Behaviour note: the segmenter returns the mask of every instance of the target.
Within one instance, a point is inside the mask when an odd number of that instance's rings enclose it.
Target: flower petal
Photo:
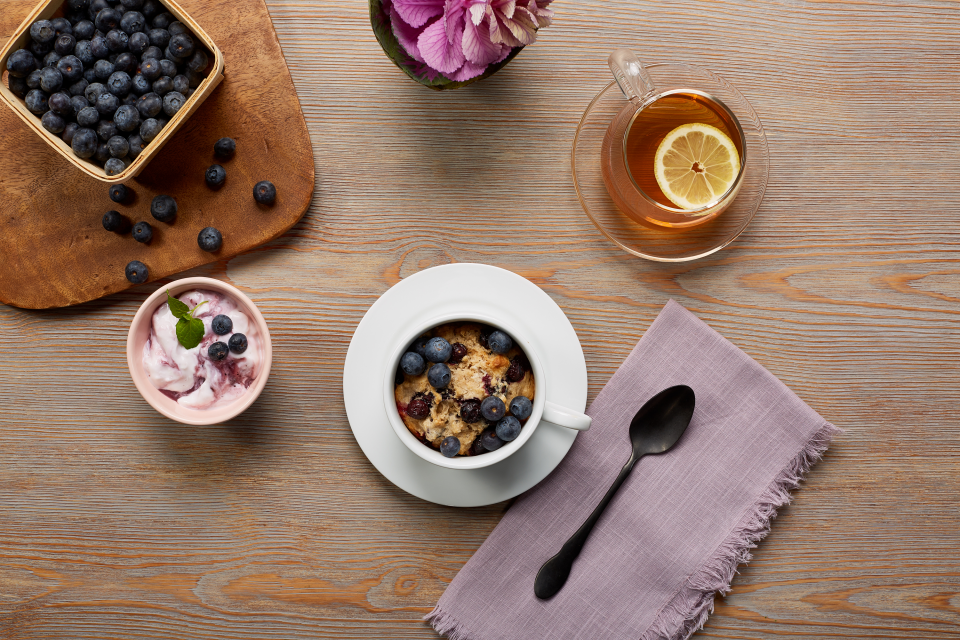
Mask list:
[[[447,38],[449,43],[454,43],[456,34],[459,34],[458,27],[462,28],[462,24],[464,21],[464,11],[463,0],[446,0],[444,11],[445,26]]]
[[[452,80],[458,82],[462,82],[476,77],[482,74],[485,70],[486,66],[476,65],[467,60],[459,70],[453,74],[447,76]]]
[[[532,26],[525,25],[520,20],[508,18],[499,13],[495,13],[500,24],[500,31],[503,42],[512,46],[526,45],[534,42],[536,37],[535,30]],[[515,13],[513,18],[520,18],[520,13]],[[511,37],[507,37],[508,32]]]
[[[417,40],[423,29],[412,27],[400,18],[394,5],[390,10],[390,15],[392,30],[402,48],[415,60],[419,62],[424,62],[417,45]]]
[[[478,27],[468,20],[465,24],[462,41],[463,52],[467,61],[485,67],[501,55],[501,45],[490,40],[489,29]]]
[[[470,19],[474,25],[480,25],[487,10],[487,2],[482,0],[480,2],[476,2],[469,7]]]
[[[459,28],[459,36],[454,45],[449,42],[446,35],[445,20],[441,18],[432,23],[423,31],[418,39],[418,47],[421,55],[426,63],[432,68],[446,75],[451,74],[459,69],[463,65],[465,58],[462,47],[462,36],[463,24]]]
[[[444,8],[444,0],[393,0],[393,4],[402,20],[413,27],[421,27],[433,16],[442,15]]]

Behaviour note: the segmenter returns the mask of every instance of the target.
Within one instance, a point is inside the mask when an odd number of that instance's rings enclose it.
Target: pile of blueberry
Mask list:
[[[213,342],[208,349],[208,356],[215,361],[220,361],[224,359],[229,351],[239,355],[245,352],[248,346],[248,341],[245,335],[240,333],[234,333],[229,339],[227,343],[220,341]],[[221,314],[214,317],[211,324],[211,327],[216,335],[225,335],[232,332],[233,326],[232,319],[228,316]]]
[[[460,404],[460,417],[464,422],[475,423],[484,418],[489,425],[476,439],[471,448],[471,455],[478,455],[499,449],[503,444],[514,440],[519,436],[523,422],[532,414],[532,400],[523,396],[516,396],[511,400],[509,409],[499,397],[491,394],[481,400],[473,399],[463,400]],[[426,372],[429,384],[439,391],[443,397],[451,379],[450,364],[460,364],[468,349],[461,343],[451,344],[442,337],[422,337],[415,341],[400,360],[400,371],[406,375],[417,376]],[[506,354],[513,346],[513,342],[509,335],[498,329],[482,334],[481,341],[494,354]],[[415,419],[422,420],[429,416],[433,398],[432,394],[417,394],[406,407],[406,413]],[[459,454],[461,446],[459,439],[454,436],[449,436],[440,443],[440,453],[446,457],[454,457]],[[514,358],[507,373],[508,380],[515,382],[522,380],[525,374],[523,363],[519,358]]]
[[[13,53],[7,60],[10,90],[21,98],[47,131],[60,135],[78,157],[101,165],[108,176],[120,174],[146,147],[182,107],[207,75],[210,57],[204,46],[156,0],[65,0],[64,16],[32,23],[29,44]]]

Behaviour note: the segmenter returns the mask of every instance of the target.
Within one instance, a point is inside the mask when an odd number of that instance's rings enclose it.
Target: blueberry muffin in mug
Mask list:
[[[435,327],[415,340],[401,357],[396,376],[395,397],[397,409],[408,430],[427,446],[438,450],[446,457],[478,455],[495,450],[518,437],[524,424],[531,414],[535,390],[534,374],[523,351],[514,345],[512,338],[501,330],[475,322],[452,322]]]

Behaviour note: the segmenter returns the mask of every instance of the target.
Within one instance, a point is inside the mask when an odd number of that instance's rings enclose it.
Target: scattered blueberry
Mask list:
[[[158,195],[152,200],[151,207],[151,213],[154,218],[159,221],[169,223],[173,221],[178,211],[177,203],[175,199],[168,195]]]
[[[226,179],[226,173],[222,165],[214,164],[207,169],[205,173],[205,179],[207,186],[216,189],[222,187]]]
[[[454,436],[448,436],[440,443],[440,451],[443,456],[450,458],[452,458],[458,455],[461,447],[460,441]]]
[[[481,418],[481,401],[474,399],[464,400],[461,405],[460,410],[460,416],[463,421],[467,423],[477,423]]]
[[[407,352],[402,357],[400,361],[400,368],[408,375],[414,376],[422,374],[426,368],[426,364],[424,359],[420,354],[413,352]]]
[[[504,443],[502,439],[498,437],[497,433],[493,430],[485,430],[479,438],[484,449],[488,451],[494,451],[500,448]]]
[[[276,189],[272,182],[268,181],[261,181],[256,184],[253,191],[255,200],[260,204],[271,205],[275,202],[276,196]]]
[[[428,371],[428,382],[435,388],[439,389],[447,387],[451,380],[451,372],[448,366],[442,362],[431,366]]]
[[[141,221],[134,225],[132,231],[133,238],[139,242],[144,243],[148,243],[152,240],[153,234],[152,228],[149,223]]]
[[[489,336],[487,340],[489,350],[497,354],[504,354],[512,348],[513,342],[511,338],[505,333],[496,329]]]
[[[452,352],[449,362],[452,364],[459,364],[468,353],[466,346],[458,342],[452,344],[451,347]]]
[[[228,342],[230,351],[236,354],[242,354],[247,349],[248,343],[246,336],[241,333],[235,333],[230,338]]]
[[[129,194],[128,188],[122,184],[117,184],[109,186],[109,197],[113,202],[122,203],[126,200]]]
[[[126,265],[125,272],[126,277],[132,284],[140,284],[144,282],[148,279],[148,269],[141,261],[132,261]]]
[[[216,228],[210,227],[206,227],[198,234],[198,244],[201,249],[205,251],[212,252],[218,251],[222,245],[222,235]]]
[[[521,425],[519,421],[516,417],[507,415],[497,423],[496,430],[496,434],[502,441],[507,442],[513,441],[519,436],[521,429]]]
[[[452,353],[452,348],[448,341],[441,337],[435,337],[430,339],[426,346],[425,353],[426,360],[435,363],[447,362],[450,358]]]
[[[493,396],[488,396],[481,401],[481,413],[484,418],[493,422],[499,421],[506,413],[506,408],[504,403],[499,397]]]
[[[223,342],[218,341],[211,344],[208,349],[208,355],[212,360],[219,361],[223,360],[227,355],[229,351],[229,347]]]
[[[532,403],[530,399],[524,396],[516,396],[511,400],[509,408],[510,413],[519,420],[525,420],[529,418],[532,413]]]
[[[236,147],[236,141],[228,137],[223,137],[216,142],[214,146],[214,152],[216,157],[224,159],[231,159],[235,153]]]
[[[420,420],[427,418],[430,413],[430,406],[424,399],[416,397],[408,404],[406,411],[407,414],[415,419]]]
[[[220,314],[212,318],[211,327],[215,334],[220,335],[225,335],[232,332],[233,326],[232,320],[228,315]]]
[[[96,132],[88,128],[80,128],[75,132],[71,145],[74,152],[78,157],[86,159],[92,157],[97,152],[98,142]]]
[[[118,212],[114,210],[105,212],[102,219],[102,224],[105,230],[118,233],[127,233],[130,229],[130,225],[128,220]]]

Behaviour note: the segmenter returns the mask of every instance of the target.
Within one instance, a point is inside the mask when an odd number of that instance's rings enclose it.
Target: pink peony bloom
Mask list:
[[[401,46],[414,59],[431,70],[459,83],[482,75],[488,66],[503,61],[514,48],[528,45],[535,41],[537,30],[552,23],[553,11],[547,7],[553,0],[393,0],[389,4],[389,15],[393,32]]]

